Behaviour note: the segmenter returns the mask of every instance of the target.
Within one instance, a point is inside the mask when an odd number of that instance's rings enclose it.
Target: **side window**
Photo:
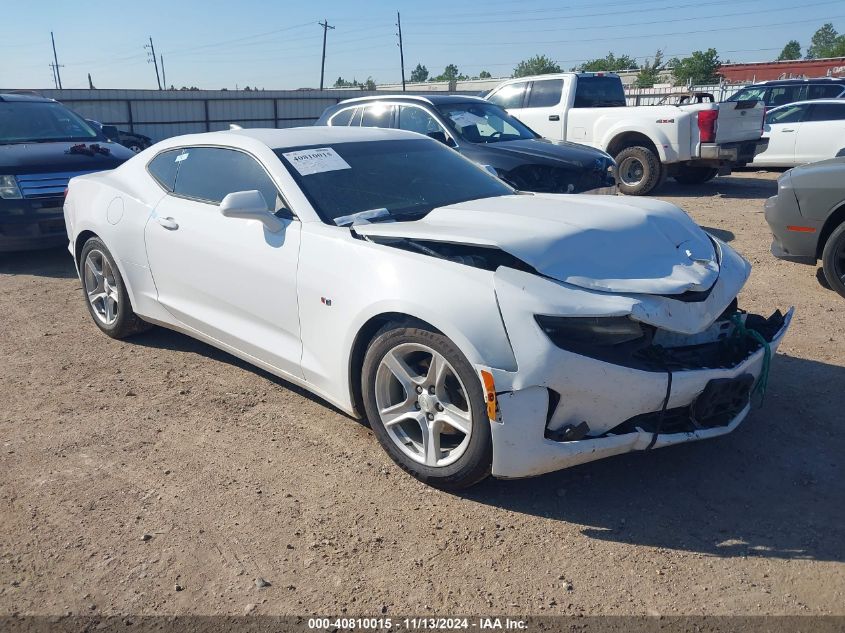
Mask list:
[[[527,82],[517,82],[503,87],[490,96],[487,100],[505,109],[522,108],[524,97],[527,86]]]
[[[347,108],[340,111],[334,115],[329,119],[329,124],[332,126],[348,126],[355,112],[356,108],[352,107],[353,108]]]
[[[446,132],[443,128],[432,115],[422,108],[415,106],[407,106],[403,105],[399,107],[399,115],[398,128],[426,135],[432,132]]]
[[[551,107],[560,103],[563,86],[563,79],[553,79],[549,80],[534,81],[529,94],[527,108]]]
[[[355,127],[360,126],[361,122],[362,115],[363,109],[362,107],[357,107],[354,112],[349,125]]]
[[[792,106],[787,106],[778,110],[769,112],[766,116],[766,124],[776,124],[795,123],[801,121],[807,110],[807,105],[794,105]]]
[[[841,103],[823,103],[813,104],[805,121],[838,121],[845,120],[845,102]]]
[[[261,165],[252,157],[240,151],[221,148],[193,147],[185,150],[182,156],[174,191],[177,195],[217,204],[229,193],[250,190],[257,190],[261,192],[271,210],[279,210],[280,199],[277,188]]]
[[[361,120],[361,127],[374,127],[387,128],[391,126],[392,114],[397,106],[380,104],[374,104],[365,107]]]
[[[162,152],[155,157],[148,163],[147,168],[151,176],[164,188],[169,192],[173,192],[179,165],[178,156],[184,151],[181,149],[175,149]]]
[[[772,87],[766,96],[765,102],[768,107],[775,107],[791,103],[802,100],[805,87],[797,85],[795,86],[778,86]]]
[[[808,92],[807,99],[810,100],[833,98],[839,97],[843,91],[843,86],[838,84],[829,84],[827,85],[810,85],[808,88]]]

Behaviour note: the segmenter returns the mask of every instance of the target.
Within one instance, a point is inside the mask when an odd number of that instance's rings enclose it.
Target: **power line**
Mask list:
[[[327,31],[330,29],[334,30],[336,28],[328,24],[326,19],[324,17],[324,21],[321,23],[317,22],[323,29],[322,61],[321,65],[320,88],[321,92],[324,88],[324,73],[325,65],[326,49]]]

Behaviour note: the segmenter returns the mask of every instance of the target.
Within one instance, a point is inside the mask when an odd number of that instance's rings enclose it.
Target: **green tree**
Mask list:
[[[673,79],[676,84],[706,84],[718,81],[717,70],[721,64],[716,49],[711,48],[706,51],[695,51],[688,57],[682,59],[674,58],[670,61]]]
[[[655,83],[659,83],[661,72],[665,70],[665,65],[663,61],[663,53],[659,48],[656,52],[652,61],[646,60],[640,68],[634,85],[638,88],[648,88],[653,87]]]
[[[412,71],[410,75],[410,82],[425,82],[429,75],[429,72],[425,66],[419,63]]]
[[[590,60],[580,65],[577,69],[582,72],[614,72],[624,70],[638,69],[638,65],[634,59],[627,55],[622,55],[617,57],[610,51],[606,57]]]
[[[355,78],[352,82],[346,80],[339,76],[333,85],[333,87],[338,88],[356,87],[360,85]]]
[[[815,32],[811,39],[811,44],[808,48],[806,57],[809,59],[814,59],[845,56],[845,35],[839,35],[831,23],[826,23]]]
[[[443,73],[430,80],[435,81],[451,81],[466,80],[468,77],[459,73],[458,67],[454,64],[448,64],[445,68]]]
[[[491,78],[491,74],[487,71],[486,70],[482,70],[479,74],[478,78],[482,79]]]
[[[521,62],[514,68],[513,77],[519,77],[555,73],[561,72],[561,67],[551,59],[544,55],[537,55]]]
[[[366,81],[360,84],[361,89],[363,90],[376,91],[376,84],[374,79],[370,75]]]
[[[790,40],[784,47],[782,51],[778,57],[778,61],[791,60],[796,60],[801,58],[801,48],[800,43],[796,40]]]

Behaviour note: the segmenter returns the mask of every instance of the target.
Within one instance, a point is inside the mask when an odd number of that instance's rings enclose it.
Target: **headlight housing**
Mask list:
[[[567,317],[540,315],[535,315],[535,321],[556,346],[574,351],[579,351],[584,348],[606,347],[612,347],[637,341],[646,337],[646,331],[641,324],[626,316],[606,317]]]
[[[15,176],[11,175],[0,175],[0,198],[5,199],[21,199],[22,197],[21,192],[18,186]]]

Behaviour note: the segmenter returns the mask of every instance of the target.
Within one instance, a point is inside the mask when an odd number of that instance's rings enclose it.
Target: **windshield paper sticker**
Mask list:
[[[483,117],[478,116],[469,112],[463,111],[458,111],[452,112],[449,115],[453,122],[460,127],[466,127],[474,125],[484,125],[488,124],[487,120]]]
[[[295,168],[303,176],[319,173],[347,169],[351,169],[351,166],[330,147],[288,152],[282,154]]]

